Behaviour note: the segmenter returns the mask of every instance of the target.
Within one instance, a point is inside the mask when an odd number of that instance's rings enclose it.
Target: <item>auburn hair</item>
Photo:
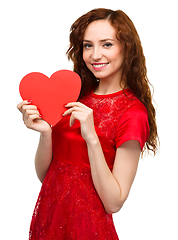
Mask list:
[[[124,12],[120,10],[114,11],[109,9],[99,8],[90,11],[79,18],[73,23],[71,27],[70,38],[70,44],[69,48],[67,52],[68,56],[68,59],[73,61],[74,65],[74,72],[78,73],[81,78],[82,82],[82,86],[81,90],[80,97],[84,96],[98,86],[98,82],[96,78],[93,74],[87,67],[83,59],[83,44],[84,34],[86,29],[91,22],[99,20],[108,20],[112,26],[116,29],[116,38],[125,44],[125,58],[123,64],[123,68],[121,82],[125,87],[129,87],[140,101],[144,104],[147,109],[148,113],[150,132],[149,138],[145,145],[143,151],[147,149],[152,151],[155,155],[157,151],[158,147],[159,138],[158,137],[156,121],[156,112],[154,107],[152,103],[152,97],[149,80],[148,81],[145,59],[140,39],[136,29],[132,21]]]

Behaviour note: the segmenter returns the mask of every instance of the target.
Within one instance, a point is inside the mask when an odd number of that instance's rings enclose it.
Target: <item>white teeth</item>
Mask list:
[[[99,68],[107,65],[108,64],[96,64],[98,65],[93,64],[93,65],[95,68]]]

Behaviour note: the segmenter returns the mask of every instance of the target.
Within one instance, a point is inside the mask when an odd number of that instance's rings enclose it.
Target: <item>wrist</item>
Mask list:
[[[95,134],[89,137],[88,138],[86,141],[87,145],[94,146],[98,145],[99,143],[100,145],[100,142],[98,138],[97,134]]]
[[[41,136],[42,138],[46,138],[47,136],[47,138],[50,137],[51,137],[52,131],[52,129],[51,128],[43,132],[41,132]]]

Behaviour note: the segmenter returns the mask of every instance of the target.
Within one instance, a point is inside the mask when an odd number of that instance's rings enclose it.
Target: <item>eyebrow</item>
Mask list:
[[[105,42],[109,40],[110,41],[114,41],[114,39],[108,38],[100,40],[100,42]],[[84,39],[83,42],[92,42],[92,41]]]

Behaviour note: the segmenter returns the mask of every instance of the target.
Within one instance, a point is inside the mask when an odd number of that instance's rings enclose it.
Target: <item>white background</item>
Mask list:
[[[16,106],[21,100],[18,90],[19,83],[23,76],[30,72],[35,71],[41,72],[49,76],[54,72],[61,69],[72,69],[72,63],[69,63],[65,55],[69,42],[69,30],[72,23],[83,14],[94,8],[101,7],[110,8],[114,10],[121,9],[132,19],[140,36],[147,62],[148,76],[155,89],[154,98],[156,103],[158,128],[161,144],[160,153],[155,158],[147,157],[140,161],[138,172],[128,199],[120,212],[114,215],[115,224],[120,240],[168,240],[178,240],[178,233],[177,229],[178,223],[178,203],[177,142],[178,131],[177,122],[177,79],[177,66],[178,42],[177,25],[178,21],[177,14],[177,4],[175,0],[166,1],[156,0],[145,1],[141,0],[107,1],[95,0],[83,1],[79,0],[69,1],[38,0],[22,1],[18,0],[14,1],[2,0],[0,4],[0,124],[1,129],[0,158],[0,239],[5,240],[17,239],[21,240],[28,239],[28,232],[32,214],[41,185],[35,174],[34,163],[34,158],[39,138],[39,134],[26,128],[23,124],[21,115]]]

